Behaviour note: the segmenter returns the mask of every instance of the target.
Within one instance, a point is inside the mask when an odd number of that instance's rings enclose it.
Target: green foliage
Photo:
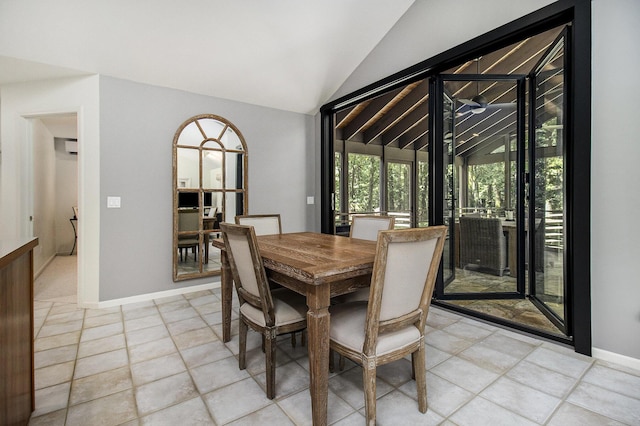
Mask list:
[[[407,163],[399,163],[391,162],[387,164],[387,211],[392,212],[410,212],[411,208],[411,165]]]
[[[348,211],[352,213],[360,213],[380,211],[380,170],[381,164],[380,157],[368,155],[349,153],[348,158],[348,180],[349,194]]]
[[[468,207],[475,207],[492,208],[496,209],[505,207],[505,198],[504,163],[496,163],[468,166]]]
[[[418,223],[418,227],[424,227],[428,226],[428,204],[429,174],[429,167],[428,162],[420,161],[418,163],[417,201]]]
[[[560,148],[562,137],[562,130],[556,130],[551,127],[559,124],[558,117],[554,117],[544,122],[536,132],[536,151],[552,148],[559,154],[552,156],[539,156],[535,159],[534,174],[533,178],[535,207],[536,211],[555,210],[562,210],[564,205],[563,183],[564,163]],[[545,131],[545,125],[550,127]]]

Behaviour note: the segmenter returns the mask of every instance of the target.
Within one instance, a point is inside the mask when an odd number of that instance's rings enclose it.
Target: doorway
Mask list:
[[[39,244],[34,253],[34,299],[40,301],[77,303],[78,285],[77,275],[78,167],[77,113],[57,113],[29,117],[29,138],[31,146],[31,185],[27,185],[30,194],[32,235],[39,238]]]
[[[459,308],[521,324],[526,329],[538,329],[564,339],[568,337],[571,318],[566,299],[565,244],[566,215],[565,210],[566,179],[564,127],[567,117],[564,101],[567,97],[565,44],[568,36],[566,29],[561,31],[532,67],[528,75],[492,75],[485,72],[494,66],[480,58],[473,59],[475,74],[440,74],[434,78],[435,101],[440,105],[435,119],[441,130],[436,132],[436,145],[442,146],[441,167],[443,176],[442,211],[443,221],[449,228],[448,256],[444,257],[443,278],[436,287],[436,298]]]

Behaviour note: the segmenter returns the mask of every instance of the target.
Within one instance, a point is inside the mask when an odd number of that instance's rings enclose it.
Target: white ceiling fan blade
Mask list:
[[[516,103],[491,103],[487,105],[487,108],[496,109],[515,109],[517,105]]]
[[[476,106],[476,107],[480,106],[480,104],[474,101],[467,99],[457,99],[457,101],[463,104],[471,106]]]

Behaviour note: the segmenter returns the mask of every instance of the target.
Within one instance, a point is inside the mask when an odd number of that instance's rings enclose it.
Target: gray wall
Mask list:
[[[640,36],[640,3],[636,0],[592,0],[592,42],[593,95],[592,152],[592,319],[594,352],[598,351],[640,360],[640,285],[634,266],[640,255],[635,219],[640,208],[640,192],[635,188],[638,178],[635,174],[640,153],[636,126],[636,100],[640,95],[640,82],[631,76],[624,77],[625,70],[634,70],[640,66],[640,49],[635,45]],[[362,63],[333,97],[335,99],[408,67],[550,3],[545,0],[530,0],[526,2],[503,0],[486,0],[479,8],[477,0],[461,0],[454,2],[443,0],[417,0],[397,24]]]
[[[215,281],[210,278],[173,283],[172,277],[172,144],[174,133],[183,121],[197,114],[212,113],[224,117],[236,125],[244,136],[248,147],[249,175],[249,213],[280,212],[285,232],[303,231],[313,226],[307,222],[313,218],[313,206],[307,207],[306,198],[309,185],[306,170],[315,160],[313,152],[313,116],[287,112],[107,77],[100,77],[100,301],[168,290]],[[106,196],[121,196],[121,209],[106,209]]]
[[[636,269],[640,255],[639,235],[636,220],[640,211],[640,191],[637,186],[640,180],[636,173],[640,156],[640,147],[637,129],[637,100],[640,96],[640,81],[627,73],[640,67],[640,50],[637,45],[640,35],[640,3],[636,0],[592,0],[592,116],[592,260],[591,264],[593,347],[640,359],[640,280]]]

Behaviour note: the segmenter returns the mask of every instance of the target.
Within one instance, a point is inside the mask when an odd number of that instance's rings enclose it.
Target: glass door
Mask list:
[[[386,163],[386,210],[388,215],[395,217],[395,229],[412,228],[412,209],[411,205],[412,183],[412,164],[409,162],[390,161]]]
[[[565,136],[564,125],[566,121],[565,97],[567,88],[565,81],[566,58],[565,51],[567,33],[565,29],[548,49],[530,75],[530,102],[531,106],[529,138],[532,142],[528,151],[530,176],[528,229],[533,230],[529,245],[529,282],[531,299],[545,315],[560,329],[567,334],[567,315],[565,267],[565,183],[566,169],[564,159]]]
[[[519,177],[524,169],[524,101],[525,97],[524,76],[509,76],[478,74],[440,75],[442,92],[442,117],[435,117],[442,122],[443,176],[443,223],[449,226],[449,247],[445,247],[444,262],[444,287],[439,296],[445,299],[485,300],[490,299],[524,298],[524,274],[519,266],[523,266],[524,235],[520,231],[524,224],[523,216],[517,209],[523,209],[519,190],[522,186]]]
[[[456,245],[455,243],[458,239],[455,223],[456,192],[455,157],[454,133],[455,131],[455,101],[444,91],[443,96],[442,109],[443,113],[442,122],[442,139],[443,169],[444,173],[443,184],[443,224],[448,226],[448,236],[443,253],[443,266],[444,291],[455,278],[456,254]]]

